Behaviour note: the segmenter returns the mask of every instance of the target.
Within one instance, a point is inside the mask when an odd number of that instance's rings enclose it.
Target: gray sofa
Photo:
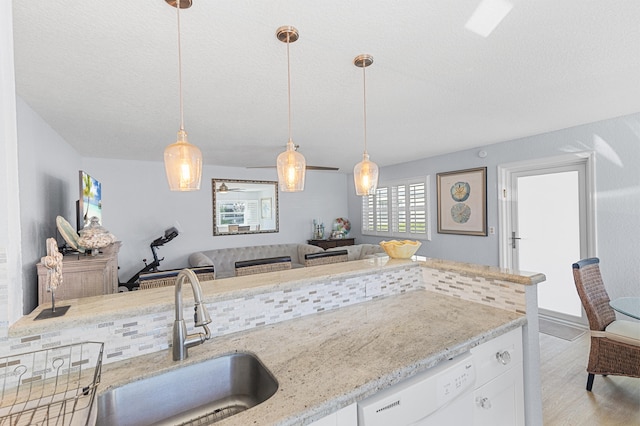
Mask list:
[[[285,256],[291,256],[292,268],[297,268],[304,267],[304,255],[310,253],[315,253],[325,251],[321,248],[313,245],[292,243],[290,244],[281,244],[243,247],[227,248],[196,252],[189,256],[189,264],[193,267],[214,265],[215,275],[216,279],[220,278],[231,277],[235,275],[235,262],[238,261],[258,259]]]
[[[322,248],[313,245],[292,243],[290,244],[282,244],[255,246],[228,248],[216,249],[192,253],[189,257],[189,263],[191,267],[214,266],[216,279],[235,276],[235,262],[239,261],[284,256],[291,256],[292,268],[304,267],[305,259],[305,254],[324,252]],[[379,245],[369,244],[358,244],[358,245],[338,247],[329,249],[326,251],[347,250],[349,261],[387,255]]]
[[[382,247],[378,245],[374,244],[356,244],[356,245],[336,247],[327,249],[326,251],[332,251],[347,250],[348,257],[348,261],[360,260],[380,256],[386,256],[386,253]]]

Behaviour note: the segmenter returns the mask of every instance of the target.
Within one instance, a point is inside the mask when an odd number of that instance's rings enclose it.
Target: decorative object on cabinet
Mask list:
[[[307,240],[308,244],[317,246],[322,248],[326,250],[330,248],[346,246],[350,246],[355,244],[355,238],[341,238],[339,239],[315,239]]]
[[[438,233],[459,234],[464,235],[487,236],[486,213],[486,167],[478,168],[441,173],[437,173],[437,201]]]
[[[333,238],[345,238],[349,233],[351,229],[351,224],[349,220],[345,218],[336,218],[333,225],[333,229],[336,234]]]
[[[61,235],[67,244],[72,250],[77,251],[84,253],[85,249],[84,247],[81,247],[78,241],[79,237],[78,233],[72,228],[70,224],[65,218],[61,216],[56,216],[56,223],[58,231]]]
[[[55,301],[55,292],[58,287],[63,284],[63,275],[62,271],[63,263],[63,256],[59,251],[55,238],[48,238],[46,241],[46,245],[47,255],[41,258],[41,264],[47,269],[46,282],[46,290],[51,293],[51,309],[44,310],[37,315],[35,320],[39,320],[44,319],[62,316],[66,313],[69,307],[67,306],[60,307],[56,310]]]
[[[213,178],[212,185],[213,236],[229,235],[279,232],[278,187],[278,181],[241,180],[237,179],[225,179]],[[224,191],[219,190],[224,184]]]
[[[177,136],[177,141],[166,147],[164,153],[164,161],[166,174],[169,185],[170,191],[192,191],[200,189],[202,169],[202,153],[198,147],[189,143],[187,137],[187,133],[184,128],[183,100],[182,83],[182,68],[180,18],[180,9],[186,9],[192,6],[192,0],[168,0],[167,3],[176,8],[177,12],[178,67],[180,127]]]
[[[599,259],[595,257],[578,261],[572,265],[574,281],[583,306],[586,312],[591,332],[591,344],[587,368],[588,376],[586,390],[591,392],[595,375],[615,375],[633,377],[640,377],[640,323],[616,319],[616,314],[609,304],[610,300],[599,269]]]
[[[80,231],[80,237],[78,241],[78,244],[86,249],[88,249],[93,256],[98,254],[99,250],[112,244],[116,241],[116,237],[99,224],[99,219],[95,217],[90,218],[90,224],[81,230]]]
[[[324,227],[324,223],[319,219],[314,219],[313,222],[313,234],[312,239],[317,240],[325,239],[324,238],[324,234],[325,232]]]
[[[114,293],[118,293],[118,264],[117,257],[120,246],[120,241],[102,249],[102,253],[95,256],[88,256],[84,254],[68,254],[63,257],[63,278],[64,286],[58,289],[55,297],[59,300],[65,300]],[[48,269],[41,263],[37,263],[38,281],[38,302],[40,306],[50,300],[47,294],[47,279]]]
[[[397,240],[391,240],[389,241],[383,241],[379,243],[380,245],[391,258],[400,259],[410,259],[417,251],[421,245],[421,242],[408,240],[399,241]]]

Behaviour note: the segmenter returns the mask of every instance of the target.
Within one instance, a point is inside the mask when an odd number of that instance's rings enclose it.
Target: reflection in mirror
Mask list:
[[[213,235],[232,235],[258,233],[270,233],[279,231],[278,192],[277,181],[263,181],[224,179],[213,178],[212,183],[213,203]]]

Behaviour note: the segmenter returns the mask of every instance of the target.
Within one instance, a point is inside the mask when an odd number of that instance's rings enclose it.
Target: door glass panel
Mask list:
[[[581,304],[574,285],[571,265],[580,258],[580,244],[579,175],[577,171],[521,177],[517,177],[517,206],[518,224],[519,266],[521,270],[541,272],[546,275],[546,281],[538,285],[538,304],[540,308],[572,316],[581,317]]]

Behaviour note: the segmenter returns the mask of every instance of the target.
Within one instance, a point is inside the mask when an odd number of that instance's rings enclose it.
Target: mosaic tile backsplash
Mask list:
[[[494,278],[486,278],[473,274],[428,268],[423,268],[423,276],[425,289],[470,301],[479,303],[514,312],[525,314],[526,303],[525,298],[525,285],[514,283]]]
[[[213,321],[209,326],[213,337],[228,334],[292,319],[396,294],[425,289],[421,268],[417,263],[405,267],[372,271],[356,276],[319,280],[307,286],[282,287],[278,290],[206,304]],[[174,313],[172,309],[164,313],[149,314],[109,321],[26,337],[1,339],[2,355],[13,354],[84,341],[96,341],[105,343],[103,364],[109,363],[141,355],[169,349]],[[184,315],[187,319],[192,317],[193,309],[192,304],[185,304]],[[195,332],[191,321],[187,320],[188,332]]]

